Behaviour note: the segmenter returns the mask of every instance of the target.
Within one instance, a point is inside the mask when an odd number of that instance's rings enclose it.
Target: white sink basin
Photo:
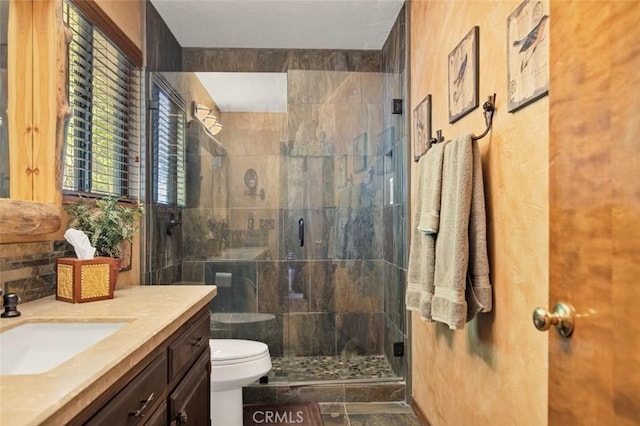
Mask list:
[[[0,333],[0,375],[21,375],[40,374],[54,368],[115,332],[128,323],[124,322],[32,322],[23,324]]]

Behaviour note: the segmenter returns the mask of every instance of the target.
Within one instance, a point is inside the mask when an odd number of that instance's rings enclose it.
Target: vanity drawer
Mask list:
[[[145,420],[158,400],[166,397],[164,393],[167,385],[167,358],[166,353],[162,353],[132,380],[94,416],[85,424],[90,425],[116,425],[120,426],[131,425],[136,425]]]
[[[209,344],[209,339],[210,319],[208,309],[204,314],[198,317],[194,324],[190,326],[186,332],[176,340],[170,344],[168,352],[169,356],[169,380],[171,381],[182,371],[188,366],[190,366],[197,357]]]

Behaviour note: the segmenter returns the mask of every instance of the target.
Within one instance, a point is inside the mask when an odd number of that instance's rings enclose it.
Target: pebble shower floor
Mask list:
[[[269,374],[269,383],[288,382],[309,382],[346,380],[347,381],[370,380],[399,380],[398,376],[391,369],[384,356],[368,356],[351,355],[347,356],[315,356],[293,357],[272,357],[272,363],[273,367]]]

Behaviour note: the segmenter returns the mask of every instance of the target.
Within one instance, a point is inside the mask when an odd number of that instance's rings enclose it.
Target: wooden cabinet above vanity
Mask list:
[[[0,320],[0,332],[25,322],[52,321],[115,321],[127,323],[122,328],[69,360],[43,374],[0,376],[0,405],[3,409],[3,418],[12,418],[12,425],[62,424],[69,425],[92,424],[123,425],[153,424],[164,425],[183,419],[189,424],[200,424],[202,414],[208,419],[209,407],[210,360],[208,340],[209,336],[209,303],[216,293],[216,286],[157,286],[131,287],[116,291],[114,299],[75,305],[46,298],[20,305],[22,315],[18,320],[6,319]]]

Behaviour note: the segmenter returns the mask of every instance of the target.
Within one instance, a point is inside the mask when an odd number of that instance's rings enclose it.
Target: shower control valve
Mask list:
[[[168,220],[166,227],[166,231],[167,235],[172,235],[173,231],[173,227],[174,228],[177,226],[182,224],[182,220],[176,219],[175,213],[171,213]]]

